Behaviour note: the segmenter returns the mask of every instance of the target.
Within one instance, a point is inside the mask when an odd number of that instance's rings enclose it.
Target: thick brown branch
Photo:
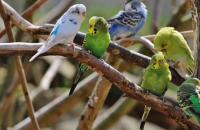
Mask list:
[[[129,81],[119,72],[113,68],[108,64],[101,60],[96,59],[95,57],[89,54],[78,47],[76,47],[74,51],[72,48],[67,48],[67,46],[61,45],[60,46],[54,47],[45,54],[49,54],[60,55],[68,57],[72,57],[88,65],[95,71],[102,75],[109,80],[119,87],[119,88],[122,92],[126,93],[126,95],[135,99],[145,104],[162,113],[166,116],[171,118],[182,124],[183,124],[187,125],[189,129],[200,129],[200,126],[191,122],[183,115],[181,111],[175,104],[168,102],[164,102],[162,101],[157,97],[151,94],[147,94],[137,85],[136,84]],[[0,55],[23,54],[33,54],[41,45],[42,44],[28,43],[30,44],[20,43],[15,43],[11,44],[4,43],[0,44]]]
[[[14,24],[24,31],[28,31],[34,34],[49,34],[53,27],[54,26],[49,25],[38,27],[40,26],[36,26],[31,23],[27,21],[17,13],[14,9],[4,2],[4,4],[5,8]],[[121,47],[114,43],[111,43],[109,48],[108,51],[115,56],[118,56],[122,58],[127,61],[135,63],[140,66],[145,67],[147,66],[149,62],[149,58],[138,53],[129,51]],[[184,80],[183,78],[179,76],[177,72],[173,69],[172,68],[173,82],[176,82],[174,83],[179,84],[183,82]],[[84,38],[84,34],[82,33],[78,33],[75,39],[75,43],[80,44],[82,44]],[[193,32],[192,31],[183,32],[184,37],[185,36],[190,36],[190,38],[193,34]],[[149,39],[152,41],[154,37],[154,35],[150,36],[145,37]]]
[[[117,57],[121,57],[122,59],[132,63],[134,63],[140,66],[145,68],[149,64],[150,58],[147,56],[145,56],[136,52],[132,51],[130,51],[120,46],[116,43],[112,42],[109,47],[108,50],[108,52]],[[40,27],[38,26],[29,27],[27,30],[34,34],[49,34],[53,26],[51,25],[47,25],[43,26]],[[180,85],[184,80],[172,67],[171,69],[173,77],[173,79],[172,81],[178,85]],[[80,45],[83,43],[84,38],[85,34],[80,32],[75,36],[74,42]],[[187,32],[182,32],[182,34],[188,37],[192,37],[190,36],[194,33],[191,31],[185,31]],[[147,38],[152,41],[154,39],[155,35],[150,35],[143,38]],[[133,38],[131,42],[143,42],[140,40],[134,39]],[[143,44],[145,44],[144,42]]]

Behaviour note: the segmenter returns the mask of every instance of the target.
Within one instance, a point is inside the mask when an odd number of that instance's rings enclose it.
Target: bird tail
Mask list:
[[[30,57],[32,58],[28,61],[31,62],[40,55],[46,52],[46,51],[51,47],[47,45],[49,44],[43,44],[37,51],[37,52],[34,56]]]
[[[151,109],[152,108],[145,105],[144,111],[141,122],[140,126],[140,130],[144,130],[145,123]]]
[[[86,71],[88,70],[88,66],[84,65],[86,64],[81,64],[80,62],[79,67],[79,68],[78,72],[77,72],[73,83],[69,93],[69,96],[72,95],[77,85]]]

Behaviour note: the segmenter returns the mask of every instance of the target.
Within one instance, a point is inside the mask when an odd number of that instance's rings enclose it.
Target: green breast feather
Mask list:
[[[195,122],[200,124],[200,94],[199,83],[197,84],[193,82],[188,82],[186,79],[186,82],[182,83],[177,93],[177,100],[180,107],[183,111],[186,116],[190,118]],[[194,78],[192,79],[187,79],[189,80],[193,80]]]

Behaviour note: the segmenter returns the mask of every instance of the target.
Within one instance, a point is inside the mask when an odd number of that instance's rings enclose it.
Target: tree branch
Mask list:
[[[113,106],[103,113],[103,115],[98,118],[100,118],[100,122],[99,120],[98,123],[94,128],[94,130],[108,130],[113,126],[120,120],[122,116],[126,115],[128,113],[136,106],[137,102],[129,98],[125,97],[121,97]]]
[[[139,101],[147,105],[160,112],[166,116],[171,118],[180,123],[183,124],[187,125],[188,129],[196,129],[196,130],[200,129],[199,125],[195,124],[186,118],[179,108],[179,107],[172,103],[167,101],[164,102],[160,100],[160,98],[151,94],[150,94],[145,93],[138,85],[129,81],[119,72],[113,68],[108,64],[101,60],[96,59],[95,57],[89,54],[83,50],[79,47],[75,47],[75,51],[71,48],[67,48],[67,46],[63,45],[62,45],[51,48],[46,54],[60,55],[68,57],[72,57],[77,60],[90,66],[92,70],[93,70],[104,76],[106,78],[111,82],[113,82],[122,92],[126,93],[126,95]],[[1,45],[0,43],[0,55],[6,55],[23,54],[23,55],[28,54],[32,54],[41,46],[41,42],[40,44],[32,43],[16,43],[10,44],[6,43],[2,43]]]
[[[35,10],[37,10],[41,5],[47,1],[48,0],[38,0],[28,8],[21,14],[23,16],[21,17],[27,18],[31,16]],[[0,39],[6,32],[5,28],[4,31],[3,29],[0,33]],[[13,24],[10,26],[12,27],[15,25]]]
[[[17,56],[15,59],[15,65],[16,63],[18,73],[21,78],[21,81],[23,93],[27,104],[27,107],[28,113],[31,119],[32,123],[32,124],[35,128],[36,130],[40,130],[38,123],[34,115],[34,110],[29,94],[27,86],[27,82],[25,74],[22,63],[20,56]],[[2,0],[0,0],[0,12],[4,22],[6,30],[9,40],[9,42],[14,42],[14,36],[13,36],[10,24],[10,21],[9,21],[3,5]]]
[[[195,55],[195,57],[197,62],[196,67],[196,77],[200,78],[200,1],[198,0],[191,0],[192,4],[193,16],[193,21],[194,33],[195,31],[194,36],[194,45],[195,51],[194,49]]]
[[[33,34],[49,34],[53,27],[54,26],[49,25],[43,26],[36,26],[26,20],[17,13],[14,9],[4,2],[5,8],[14,24],[22,30],[25,31],[27,31]],[[120,57],[127,61],[135,63],[140,66],[142,67],[146,67],[149,63],[150,58],[146,56],[140,54],[136,52],[129,51],[124,48],[120,46],[115,43],[111,43],[108,50],[112,55]],[[171,69],[173,77],[173,82],[177,84],[181,84],[184,80],[174,69]],[[75,43],[80,44],[82,45],[85,34],[83,33],[78,33],[75,38]],[[188,37],[192,37],[193,33],[192,31],[187,31],[182,33],[183,35]],[[154,35],[150,35],[152,36],[150,36],[145,37],[151,40],[151,42],[154,38]],[[137,42],[134,40],[133,38],[133,42]],[[40,36],[41,38],[41,35]]]
[[[82,100],[83,100],[88,97],[91,93],[92,89],[95,84],[98,77],[98,75],[97,74],[93,74],[89,76],[88,76],[86,80],[79,82],[81,83],[77,86],[81,89],[76,90],[73,95],[69,97],[66,93],[59,97],[53,100],[53,101],[46,105],[36,112],[36,117],[41,127],[45,127],[51,124],[55,121],[63,114],[70,111],[75,106]],[[12,130],[33,130],[35,129],[31,126],[30,119],[29,121],[28,117],[13,127]]]
[[[99,76],[98,81],[96,83],[95,88],[88,102],[87,103],[83,112],[81,115],[77,129],[78,130],[91,130],[93,126],[93,124],[95,120],[103,106],[109,92],[112,86],[112,82],[103,77]],[[118,69],[120,65],[121,61],[122,60],[115,58],[117,57],[113,57],[109,55],[108,55],[106,59],[106,62],[113,66],[116,69]]]

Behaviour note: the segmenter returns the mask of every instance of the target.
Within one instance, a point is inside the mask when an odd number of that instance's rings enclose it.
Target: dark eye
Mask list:
[[[89,28],[92,28],[92,25],[89,25]]]
[[[80,11],[78,9],[76,10],[77,14],[80,14]]]
[[[96,34],[97,33],[97,29],[95,27],[94,29],[94,33]]]

